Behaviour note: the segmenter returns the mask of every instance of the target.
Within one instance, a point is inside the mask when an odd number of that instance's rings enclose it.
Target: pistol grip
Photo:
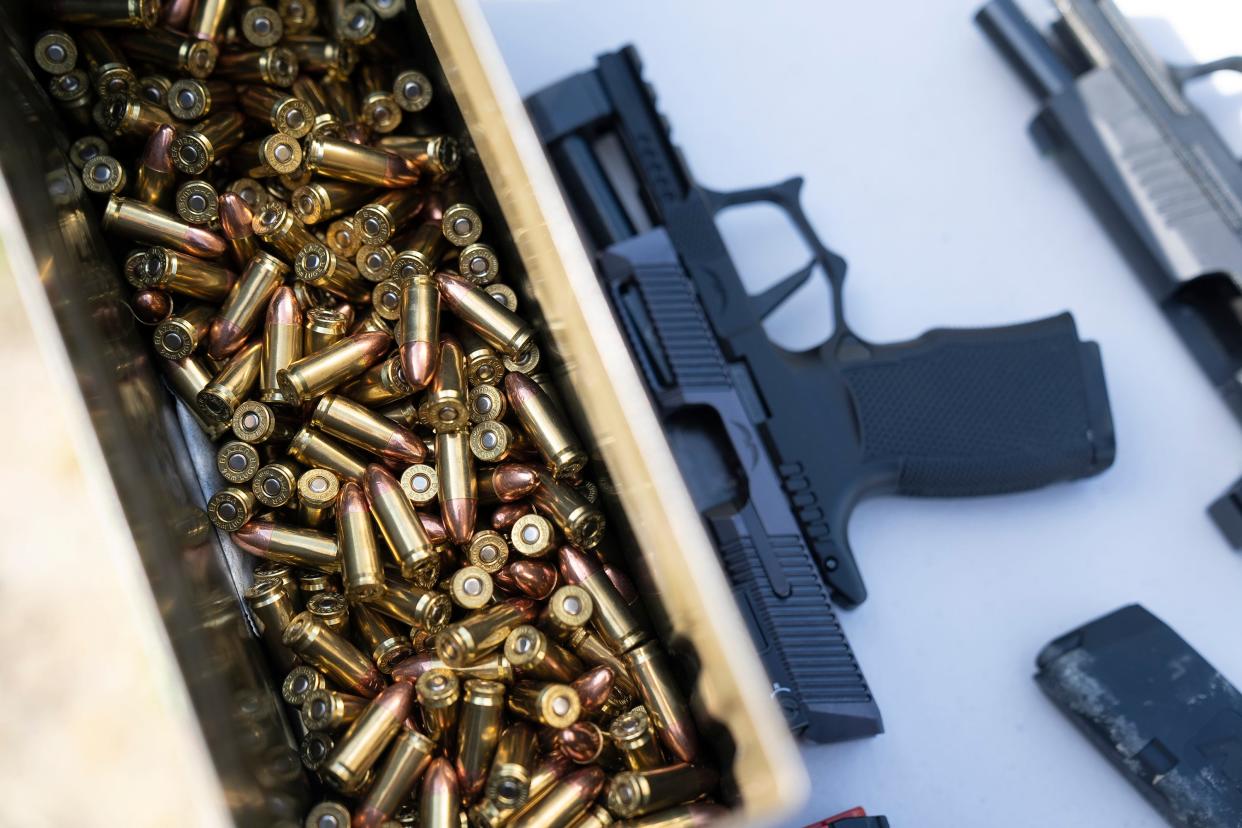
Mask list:
[[[921,496],[968,496],[1015,492],[1096,474],[1111,465],[1115,451],[1114,435],[1098,345],[1079,340],[1071,315],[1065,315],[1005,328],[930,331],[914,341],[868,348],[870,357],[842,364],[842,375],[857,415],[863,462],[879,485],[902,494]]]

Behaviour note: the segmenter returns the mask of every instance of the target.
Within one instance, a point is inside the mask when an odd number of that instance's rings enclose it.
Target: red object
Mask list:
[[[835,823],[844,819],[862,817],[866,816],[865,810],[861,807],[856,807],[811,824],[804,828],[830,828]]]

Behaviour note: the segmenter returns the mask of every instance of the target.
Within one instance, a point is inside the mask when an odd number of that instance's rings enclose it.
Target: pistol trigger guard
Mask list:
[[[1233,71],[1242,73],[1242,56],[1231,56],[1194,65],[1169,65],[1168,70],[1172,79],[1181,89],[1190,81],[1220,71]]]

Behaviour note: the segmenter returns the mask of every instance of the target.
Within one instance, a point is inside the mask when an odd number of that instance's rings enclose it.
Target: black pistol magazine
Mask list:
[[[1036,681],[1054,703],[1171,824],[1188,828],[1234,828],[1242,823],[1242,697],[1233,685],[1172,629],[1137,603],[1090,622],[1050,642],[1038,655]]]
[[[700,513],[708,526],[792,728],[819,742],[879,733],[880,715],[829,602],[829,589],[848,606],[865,600],[866,591],[846,538],[848,515],[861,496],[883,492],[945,497],[1015,491],[1098,473],[1112,463],[1113,433],[1097,347],[1080,341],[1069,314],[1014,327],[971,331],[935,330],[912,342],[876,346],[859,339],[845,324],[841,292],[846,262],[821,244],[799,204],[800,178],[764,188],[722,194],[695,184],[670,139],[632,47],[600,58],[596,69],[576,75],[529,97],[527,105],[582,229]],[[814,253],[807,266],[758,295],[747,294],[714,221],[720,209],[763,201],[783,209]],[[834,295],[835,333],[821,348],[796,354],[770,342],[762,321],[820,268],[828,275]],[[623,147],[632,192],[621,192],[597,151],[604,136]]]

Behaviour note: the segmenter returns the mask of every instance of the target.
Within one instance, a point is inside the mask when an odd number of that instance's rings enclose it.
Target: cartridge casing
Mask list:
[[[227,424],[231,421],[235,408],[247,397],[257,381],[262,357],[262,342],[256,341],[242,347],[233,354],[225,366],[197,396],[198,406],[209,418],[218,423]]]
[[[475,679],[465,681],[457,737],[455,765],[463,802],[470,802],[483,789],[495,749],[499,740],[504,708],[505,686],[498,682]]]
[[[621,656],[637,687],[639,695],[664,748],[679,761],[689,763],[694,761],[698,752],[698,737],[688,708],[672,677],[658,642],[652,641],[626,652]]]
[[[179,131],[171,146],[171,156],[177,169],[189,175],[199,175],[206,171],[213,163],[222,158],[233,148],[240,144],[244,136],[244,119],[240,112],[225,110],[212,115],[195,125],[194,129]]]
[[[336,342],[326,348],[303,357],[278,374],[278,383],[291,400],[298,403],[310,401],[355,377],[361,375],[384,356],[392,342],[390,334],[378,332],[356,334]]]
[[[451,614],[451,603],[447,596],[432,590],[398,582],[390,578],[386,581],[383,593],[370,602],[376,609],[390,616],[428,633],[434,633],[443,629]]]
[[[344,792],[351,792],[358,789],[363,779],[391,741],[402,729],[413,701],[413,688],[399,681],[380,692],[339,741],[321,769],[321,776]]]
[[[224,239],[208,230],[190,225],[167,213],[149,204],[112,195],[102,217],[102,226],[105,231],[136,241],[165,246],[186,254],[208,258],[214,258],[223,254],[226,250]]]
[[[233,541],[246,551],[264,559],[293,566],[306,567],[327,572],[338,572],[341,568],[337,542],[333,536],[305,528],[283,525],[267,521],[251,521],[233,534]]]
[[[718,781],[717,773],[709,768],[685,764],[641,771],[624,771],[613,777],[609,784],[607,794],[607,808],[624,819],[644,815],[697,799],[714,789]]]
[[[386,619],[367,605],[359,603],[354,605],[351,617],[359,638],[367,645],[372,659],[383,673],[389,673],[395,664],[411,656],[413,651],[409,637],[395,631]]]
[[[293,618],[284,629],[283,642],[310,664],[325,673],[330,679],[354,693],[372,699],[384,686],[383,677],[373,663],[349,641],[317,621],[308,612],[302,612]]]
[[[212,326],[208,353],[214,358],[222,358],[236,352],[245,342],[247,337],[254,331],[267,308],[272,296],[281,284],[289,268],[282,261],[268,254],[260,252],[251,260],[246,269],[237,280]]]
[[[444,524],[454,542],[460,544],[467,542],[473,533],[477,514],[477,481],[474,471],[473,459],[469,449],[468,436],[461,431],[442,431],[437,434],[436,451],[436,469],[439,486],[439,496]]]
[[[447,664],[455,668],[475,661],[502,645],[514,627],[532,621],[536,611],[534,602],[522,599],[511,599],[472,613],[456,623],[444,629],[435,640],[436,655]]]
[[[458,679],[450,669],[435,668],[426,671],[419,676],[415,685],[424,725],[430,738],[438,742],[445,743],[455,732],[458,716],[458,704],[460,696],[460,687]]]
[[[408,721],[403,724],[378,772],[374,783],[354,813],[352,825],[358,828],[377,828],[396,812],[399,805],[407,799],[414,786],[431,763],[436,746],[434,741],[412,727]]]
[[[361,146],[333,138],[312,136],[306,148],[304,163],[309,170],[326,177],[383,187],[396,188],[413,186],[418,180],[418,171],[400,156],[383,150]]]
[[[444,301],[460,319],[474,329],[476,333],[491,345],[512,359],[520,360],[534,344],[534,330],[526,321],[495,301],[485,292],[459,276],[442,271],[436,274],[437,283]]]
[[[353,601],[370,601],[384,592],[384,572],[377,548],[370,515],[365,496],[359,484],[353,480],[347,480],[341,485],[336,507],[337,533],[346,595]]]

